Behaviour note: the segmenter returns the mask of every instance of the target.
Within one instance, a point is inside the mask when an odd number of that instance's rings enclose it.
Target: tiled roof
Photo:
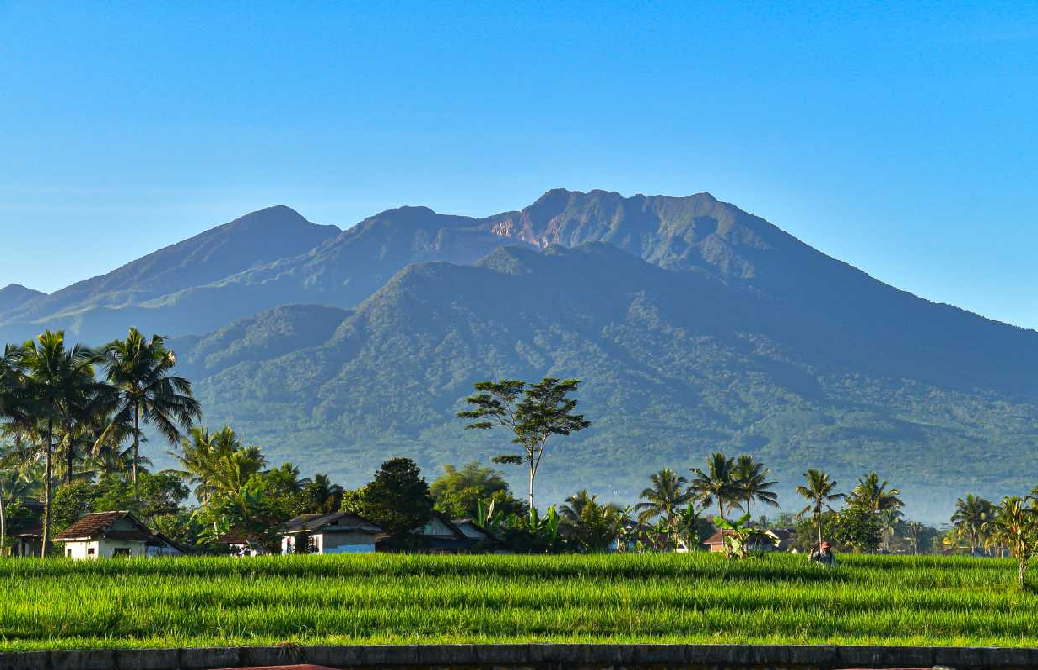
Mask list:
[[[112,511],[88,514],[75,522],[60,534],[53,538],[57,541],[64,541],[87,537],[93,537],[101,534],[115,522],[131,515],[126,511]]]

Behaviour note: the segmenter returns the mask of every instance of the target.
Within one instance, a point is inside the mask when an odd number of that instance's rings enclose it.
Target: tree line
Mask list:
[[[532,384],[519,380],[482,381],[465,400],[469,408],[458,413],[470,430],[505,429],[516,450],[490,459],[496,464],[525,466],[527,477],[525,501],[513,496],[502,472],[473,462],[459,469],[451,465],[429,486],[410,459],[389,459],[367,485],[348,492],[324,474],[305,479],[291,462],[272,467],[258,446],[248,444],[229,426],[212,432],[198,423],[203,415],[188,380],[174,374],[176,357],[159,335],[148,338],[131,328],[126,337],[96,349],[66,343],[63,331],[47,332],[21,345],[7,345],[0,360],[0,434],[6,440],[0,452],[0,551],[6,549],[8,529],[28,523],[33,493],[42,499],[42,555],[49,554],[53,526],[65,526],[89,511],[129,508],[164,535],[201,550],[213,550],[216,538],[233,526],[272,551],[278,545],[277,527],[298,514],[345,510],[365,516],[392,532],[415,526],[436,511],[453,518],[470,518],[519,551],[660,551],[695,547],[718,526],[746,539],[770,527],[794,528],[794,544],[802,550],[828,542],[845,551],[917,551],[926,544],[967,541],[970,551],[1009,552],[1020,559],[1020,579],[1038,543],[1037,486],[1030,496],[1006,498],[998,505],[971,495],[957,502],[951,536],[904,518],[900,491],[874,473],[865,474],[844,494],[824,471],[809,470],[795,492],[808,504],[797,514],[752,520],[753,510],[780,506],[769,470],[752,456],[715,453],[685,475],[668,468],[655,473],[634,506],[605,503],[584,489],[542,514],[536,507],[535,484],[551,439],[588,429],[592,422],[576,412],[580,380],[548,377]],[[172,446],[178,469],[150,472],[151,462],[141,454],[145,428]],[[189,508],[184,504],[192,492],[199,505]]]

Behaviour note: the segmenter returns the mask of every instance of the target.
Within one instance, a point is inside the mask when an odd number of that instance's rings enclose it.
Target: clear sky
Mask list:
[[[41,3],[0,1],[0,286],[14,282],[50,291],[264,206],[286,203],[313,221],[347,227],[369,214],[403,204],[425,204],[439,211],[478,215],[522,207],[552,187],[677,195],[706,191],[768,219],[812,245],[899,287],[1019,325],[1038,329],[1038,3],[650,3],[188,3]]]

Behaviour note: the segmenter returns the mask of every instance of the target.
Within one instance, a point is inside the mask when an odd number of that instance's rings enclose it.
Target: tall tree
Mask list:
[[[69,415],[82,405],[85,396],[96,390],[94,365],[98,355],[88,348],[78,344],[69,349],[65,347],[63,331],[53,332],[48,330],[34,340],[25,343],[18,354],[18,362],[25,375],[26,406],[23,410],[27,416],[34,416],[41,425],[40,434],[44,459],[44,513],[41,555],[45,557],[50,548],[51,510],[53,486],[54,433],[66,422]],[[22,426],[29,426],[29,421],[22,421]]]
[[[968,539],[970,546],[970,554],[974,554],[987,524],[994,519],[996,508],[991,501],[969,493],[965,498],[961,498],[956,501],[955,511],[950,519],[958,537]]]
[[[176,357],[173,351],[166,349],[164,339],[157,335],[148,340],[136,329],[130,328],[126,339],[112,341],[104,348],[106,378],[118,391],[118,408],[114,422],[131,421],[133,426],[132,481],[137,484],[141,423],[154,425],[170,444],[174,444],[181,438],[181,429],[189,429],[194,421],[201,418],[200,404],[192,397],[190,381],[170,373],[176,365]]]
[[[670,524],[674,525],[682,508],[694,499],[694,494],[688,489],[688,480],[669,468],[665,468],[650,476],[651,486],[643,489],[640,495],[642,502],[635,504],[635,510],[639,512],[638,519],[643,524],[658,516],[665,518]]]
[[[735,461],[734,476],[740,490],[740,497],[739,506],[743,508],[745,512],[750,513],[752,504],[755,501],[774,507],[779,507],[777,494],[772,490],[776,483],[768,480],[769,470],[759,463],[750,455],[742,455]]]
[[[741,490],[735,474],[734,460],[720,452],[716,452],[707,458],[707,470],[695,468],[691,470],[694,476],[690,485],[690,489],[696,497],[705,507],[709,507],[716,502],[719,515],[722,519],[726,519],[725,508],[737,505],[741,498]]]
[[[477,420],[467,425],[465,429],[490,429],[496,425],[509,429],[513,435],[512,441],[523,449],[522,454],[497,456],[494,463],[528,465],[528,499],[530,510],[535,509],[534,484],[543,457],[548,439],[554,435],[567,435],[588,428],[592,423],[574,412],[578,401],[568,396],[579,389],[579,379],[561,380],[547,376],[542,381],[530,385],[520,380],[483,381],[475,384],[476,393],[465,399],[474,409],[459,412],[458,417]]]
[[[817,532],[818,546],[822,545],[822,514],[827,509],[832,511],[831,503],[844,497],[842,493],[835,493],[836,482],[825,473],[816,469],[809,469],[804,475],[807,485],[798,485],[795,490],[797,494],[809,501],[809,504],[797,515],[802,517],[809,512],[813,512]]]

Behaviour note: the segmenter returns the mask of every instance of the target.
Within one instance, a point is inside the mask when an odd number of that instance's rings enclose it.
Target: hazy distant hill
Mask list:
[[[687,468],[715,447],[761,455],[790,484],[807,466],[829,468],[843,480],[866,469],[880,469],[920,501],[925,490],[935,503],[946,504],[968,489],[994,495],[1029,487],[1038,444],[1038,333],[916,298],[808,246],[766,221],[703,193],[681,198],[554,190],[524,209],[483,218],[442,215],[423,207],[402,207],[371,217],[344,231],[313,225],[286,207],[263,210],[50,296],[23,296],[0,308],[0,337],[15,340],[48,326],[69,328],[93,343],[123,334],[129,324],[174,336],[183,371],[195,379],[210,423],[232,422],[276,455],[356,483],[389,454],[412,454],[427,467],[495,454],[507,440],[463,432],[453,415],[474,380],[492,377],[578,376],[585,380],[581,404],[596,426],[553,455],[543,474],[546,494],[559,497],[584,484],[608,498],[634,496],[650,470],[665,466]]]
[[[44,327],[65,328],[81,334],[87,339],[97,339],[125,329],[125,321],[140,322],[142,326],[150,326],[148,311],[150,301],[186,288],[204,285],[236,274],[254,266],[306,252],[340,232],[337,227],[313,225],[289,207],[277,206],[255,212],[129,263],[107,274],[82,281],[48,295],[40,294],[31,300],[8,306],[0,304],[0,334],[33,335]],[[192,328],[196,323],[205,325],[203,332],[221,324],[218,304],[207,308],[217,319],[216,324],[204,313],[185,320],[181,329],[175,319],[156,317],[154,326],[172,328],[174,333],[197,332]]]
[[[18,284],[13,284],[0,289],[0,314],[12,310],[19,308],[30,301],[45,295],[44,293],[28,288]]]

